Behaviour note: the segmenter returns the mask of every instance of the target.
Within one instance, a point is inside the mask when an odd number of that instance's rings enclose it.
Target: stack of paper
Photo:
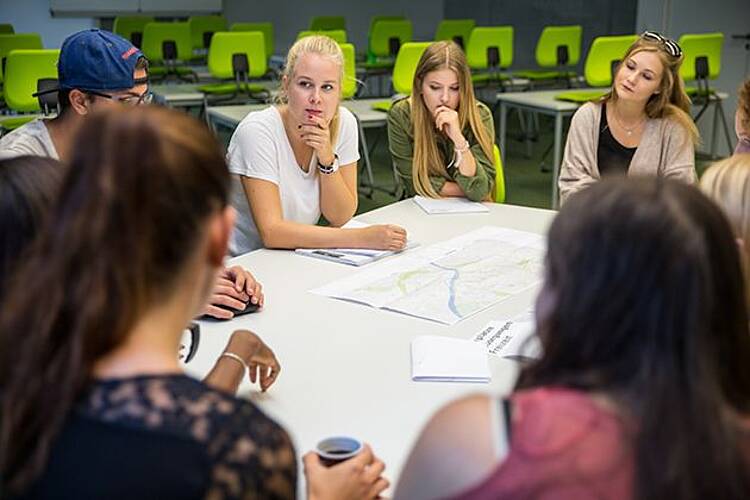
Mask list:
[[[327,249],[320,248],[318,249],[296,249],[295,252],[302,255],[319,258],[348,265],[359,266],[370,263],[387,256],[392,255],[397,252],[386,250],[365,249],[361,248],[354,249],[350,248],[343,248]],[[368,227],[368,224],[353,219],[341,227],[345,229],[352,229]],[[407,244],[405,250],[417,245],[407,240]]]
[[[486,353],[481,345],[468,340],[437,336],[421,336],[414,339],[411,344],[412,368],[412,379],[416,381],[473,382],[489,382],[491,377]]]
[[[414,202],[428,214],[449,214],[472,213],[489,212],[489,208],[482,204],[477,202],[473,202],[465,198],[457,197],[450,197],[439,199],[428,198],[417,195],[413,198]]]

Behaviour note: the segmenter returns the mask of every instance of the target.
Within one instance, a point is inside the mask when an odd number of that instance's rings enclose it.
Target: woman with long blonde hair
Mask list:
[[[616,70],[612,89],[598,101],[585,104],[575,114],[572,119],[560,172],[559,185],[562,203],[574,193],[609,175],[643,175],[675,178],[691,184],[696,183],[694,148],[699,139],[698,131],[689,114],[691,104],[678,71],[684,59],[681,47],[673,40],[656,33],[646,31],[630,46]]]
[[[478,201],[491,199],[495,180],[495,166],[493,161],[494,127],[491,111],[474,97],[470,70],[463,52],[453,41],[440,41],[432,44],[425,50],[416,68],[411,97],[395,102],[389,113],[388,120],[389,147],[408,196],[416,194],[433,198],[456,196]]]
[[[743,267],[746,289],[750,296],[750,157],[750,153],[744,153],[734,155],[716,163],[706,170],[700,180],[700,187],[703,192],[722,208],[731,225],[740,250]],[[748,299],[748,308],[750,311],[750,299]]]
[[[341,49],[333,39],[325,36],[310,36],[298,40],[288,52],[278,104],[261,111],[250,113],[240,122],[231,139],[228,150],[229,168],[233,175],[232,204],[239,212],[230,250],[235,256],[261,247],[278,248],[368,248],[394,250],[402,249],[406,241],[406,231],[396,225],[375,225],[364,228],[340,228],[354,215],[358,204],[357,181],[358,140],[356,120],[350,111],[340,105],[344,63]],[[322,215],[332,227],[315,226]]]

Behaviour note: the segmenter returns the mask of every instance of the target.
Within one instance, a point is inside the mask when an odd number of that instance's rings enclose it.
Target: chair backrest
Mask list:
[[[397,44],[399,47],[412,40],[412,24],[410,20],[404,19],[386,19],[375,22],[372,28],[370,40],[370,52],[377,57],[385,57],[395,55],[392,51]]]
[[[48,78],[57,79],[57,64],[59,57],[59,49],[22,49],[14,50],[8,54],[6,63],[7,75],[4,85],[4,96],[6,103],[10,109],[20,112],[38,112],[40,109],[39,100],[31,95],[37,91],[38,80]]]
[[[161,62],[165,60],[164,52],[165,43],[174,43],[176,50],[176,59],[186,61],[192,58],[192,43],[190,27],[187,22],[153,22],[147,24],[144,28],[142,51],[147,58],[152,62]]]
[[[191,36],[192,48],[197,49],[210,47],[211,38],[214,33],[227,30],[227,22],[223,15],[209,15],[207,16],[190,16],[188,20]]]
[[[273,55],[275,50],[274,37],[274,30],[273,23],[269,22],[239,22],[232,25],[230,29],[232,31],[258,31],[263,33],[265,46],[266,56],[269,57]]]
[[[342,30],[322,30],[318,31],[310,30],[300,31],[297,37],[297,40],[308,36],[317,35],[322,35],[327,36],[331,38],[340,44],[347,43],[347,35],[346,31]]]
[[[495,174],[495,184],[494,201],[497,203],[505,203],[505,183],[503,166],[499,147],[495,144],[493,147],[493,154],[496,173]]]
[[[680,76],[687,81],[698,79],[698,72],[696,68],[697,61],[699,68],[701,63],[699,59],[703,57],[708,66],[708,73],[707,77],[712,80],[718,78],[721,68],[721,57],[724,38],[724,34],[719,32],[714,33],[696,34],[683,34],[680,38],[678,42],[682,49],[684,54],[684,59],[680,69]]]
[[[438,25],[435,36],[435,40],[452,40],[459,44],[463,48],[465,48],[476,23],[473,19],[444,19]]]
[[[0,34],[13,34],[15,33],[13,25],[8,23],[0,23]]]
[[[342,16],[316,16],[311,19],[309,31],[313,31],[346,30],[346,19]]]
[[[514,30],[512,26],[497,26],[493,27],[475,27],[472,31],[466,49],[467,62],[472,69],[481,70],[492,68],[504,69],[510,67],[513,61],[513,44]]]
[[[249,32],[218,32],[214,34],[208,54],[208,68],[211,75],[217,78],[231,78],[235,76],[235,70],[243,65],[243,61],[246,60],[248,69],[248,77],[254,78],[262,76],[267,72],[267,63],[263,33],[255,31]]]
[[[584,69],[584,74],[586,82],[589,86],[596,87],[606,87],[612,85],[613,69],[614,63],[619,63],[622,59],[630,46],[638,39],[638,35],[622,35],[620,36],[604,36],[595,38],[590,48],[586,58]]]
[[[113,32],[121,36],[126,39],[131,41],[136,47],[142,47],[143,32],[146,24],[150,22],[154,22],[154,18],[151,16],[139,16],[119,16],[115,17],[113,28]]]
[[[395,61],[392,78],[394,90],[400,94],[410,94],[412,90],[414,77],[418,63],[424,52],[433,42],[407,42],[401,46]]]
[[[0,34],[0,82],[3,82],[3,77],[5,70],[6,58],[10,51],[21,49],[42,49],[43,47],[40,35],[36,33],[24,33],[22,34]]]
[[[356,73],[356,56],[354,44],[349,43],[339,43],[343,53],[344,59],[344,78],[342,84],[342,98],[345,99],[352,98],[356,93],[357,88]]]
[[[570,26],[548,26],[544,28],[537,43],[536,50],[536,62],[541,67],[550,67],[573,66],[577,65],[580,59],[582,34],[582,26],[578,25]]]

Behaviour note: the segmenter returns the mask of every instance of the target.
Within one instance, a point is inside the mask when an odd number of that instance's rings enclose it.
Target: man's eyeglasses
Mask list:
[[[658,42],[662,44],[666,52],[671,56],[675,58],[679,58],[683,54],[681,47],[673,40],[669,38],[663,36],[657,32],[645,31],[640,37],[644,39]]]
[[[143,93],[139,95],[130,94],[126,95],[118,96],[108,94],[96,91],[88,90],[84,90],[85,93],[109,99],[128,106],[136,106],[144,104],[150,104],[153,100],[153,93],[149,90],[147,90]]]

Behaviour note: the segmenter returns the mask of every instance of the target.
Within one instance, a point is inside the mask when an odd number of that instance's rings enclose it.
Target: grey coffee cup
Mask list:
[[[317,444],[316,451],[320,458],[322,463],[327,467],[331,466],[349,459],[361,452],[363,448],[362,442],[354,438],[341,436],[331,437],[322,440]]]

